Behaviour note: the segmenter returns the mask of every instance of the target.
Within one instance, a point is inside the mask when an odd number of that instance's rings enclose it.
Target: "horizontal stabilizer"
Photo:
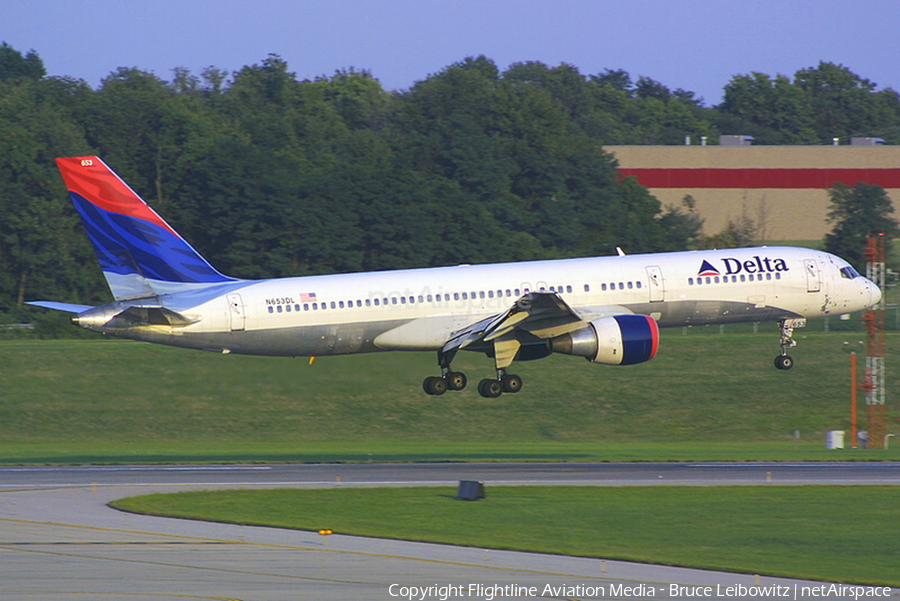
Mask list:
[[[82,313],[93,308],[92,306],[48,301],[34,301],[32,302],[27,302],[26,304],[64,312],[75,313]]]

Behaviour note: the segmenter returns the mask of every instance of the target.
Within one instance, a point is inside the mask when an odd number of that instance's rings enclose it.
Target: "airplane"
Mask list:
[[[467,375],[450,367],[459,350],[481,352],[493,359],[496,376],[479,381],[478,392],[487,399],[522,390],[522,378],[508,371],[513,362],[539,359],[555,353],[579,356],[599,365],[633,365],[653,359],[659,346],[659,328],[746,322],[778,322],[781,347],[774,364],[786,371],[795,363],[786,350],[794,346],[793,331],[809,318],[860,311],[879,303],[882,291],[841,258],[821,251],[792,247],[763,247],[626,255],[620,250],[613,256],[250,280],[229,277],[217,271],[97,156],[57,158],[57,165],[96,253],[115,302],[98,307],[37,300],[32,305],[73,313],[74,324],[106,335],[226,354],[311,357],[383,351],[436,351],[440,374],[425,377],[422,389],[431,396],[466,388]]]

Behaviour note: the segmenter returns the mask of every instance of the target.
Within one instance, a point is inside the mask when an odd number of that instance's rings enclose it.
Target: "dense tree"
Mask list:
[[[851,188],[843,184],[836,184],[829,192],[831,205],[828,215],[829,222],[834,224],[834,228],[825,238],[825,250],[840,256],[855,266],[859,270],[864,272],[865,262],[863,255],[867,237],[879,235],[884,235],[886,239],[886,248],[889,252],[891,239],[900,235],[900,224],[890,215],[894,212],[890,198],[881,186],[860,183]]]
[[[46,71],[43,62],[34,50],[29,51],[25,56],[4,42],[0,46],[0,81],[5,81],[10,79],[23,77],[34,80],[40,80],[46,76]]]
[[[723,103],[711,117],[722,133],[741,133],[755,136],[757,144],[829,144],[836,137],[847,143],[852,136],[880,137],[892,144],[900,143],[900,98],[892,89],[876,90],[875,84],[853,73],[844,66],[821,61],[818,67],[798,70],[793,80],[783,75],[771,76],[755,72],[748,75],[737,75],[725,86]]]
[[[616,69],[588,76],[569,64],[515,63],[504,71],[486,56],[468,57],[398,93],[386,91],[370,72],[351,68],[309,81],[301,81],[276,54],[231,73],[210,66],[199,75],[175,68],[170,82],[137,68],[118,68],[95,89],[76,79],[48,77],[36,52],[24,54],[3,43],[0,56],[0,320],[12,320],[22,301],[41,297],[94,304],[108,299],[103,280],[53,162],[54,157],[99,154],[221,271],[243,278],[415,267],[612,253],[618,245],[630,252],[672,250],[743,242],[747,232],[741,223],[713,238],[701,239],[702,222],[688,201],[684,207],[664,207],[632,178],[618,180],[616,163],[604,144],[682,144],[685,136],[715,138],[720,133],[744,133],[763,143],[819,143],[835,136],[872,135],[900,144],[900,99],[892,89],[882,90],[842,66],[825,63],[798,72],[794,79],[757,73],[733,77],[720,107],[706,108],[694,93]],[[847,240],[859,230],[857,213],[834,209],[835,240]],[[874,191],[854,189],[856,208],[885,203]]]

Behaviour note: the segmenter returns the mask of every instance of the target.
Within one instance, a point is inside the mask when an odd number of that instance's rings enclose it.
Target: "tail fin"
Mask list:
[[[117,301],[157,295],[175,291],[194,284],[209,284],[235,281],[217,271],[105,164],[98,157],[56,158],[58,167],[92,244],[111,291]]]

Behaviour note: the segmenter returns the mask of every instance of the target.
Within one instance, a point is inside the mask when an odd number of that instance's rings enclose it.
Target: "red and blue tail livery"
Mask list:
[[[513,364],[559,354],[581,357],[597,365],[638,366],[654,358],[660,343],[659,328],[747,322],[777,322],[781,351],[774,364],[781,371],[792,367],[793,330],[808,318],[859,311],[880,302],[881,290],[840,258],[824,252],[800,248],[774,247],[610,256],[252,280],[233,279],[218,272],[98,157],[57,158],[58,165],[116,301],[96,307],[52,301],[29,301],[33,305],[73,313],[73,322],[87,329],[113,336],[227,354],[308,357],[389,351],[436,351],[439,374],[426,377],[421,387],[429,396],[465,389],[468,377],[450,366],[459,351],[481,353],[493,361],[493,374],[479,381],[478,392],[487,399],[522,391],[523,378],[510,372]]]
[[[208,284],[235,281],[218,272],[151,208],[98,157],[57,158],[57,164],[75,207],[79,213],[105,276],[116,299],[138,298],[153,293],[165,292],[174,284]]]

